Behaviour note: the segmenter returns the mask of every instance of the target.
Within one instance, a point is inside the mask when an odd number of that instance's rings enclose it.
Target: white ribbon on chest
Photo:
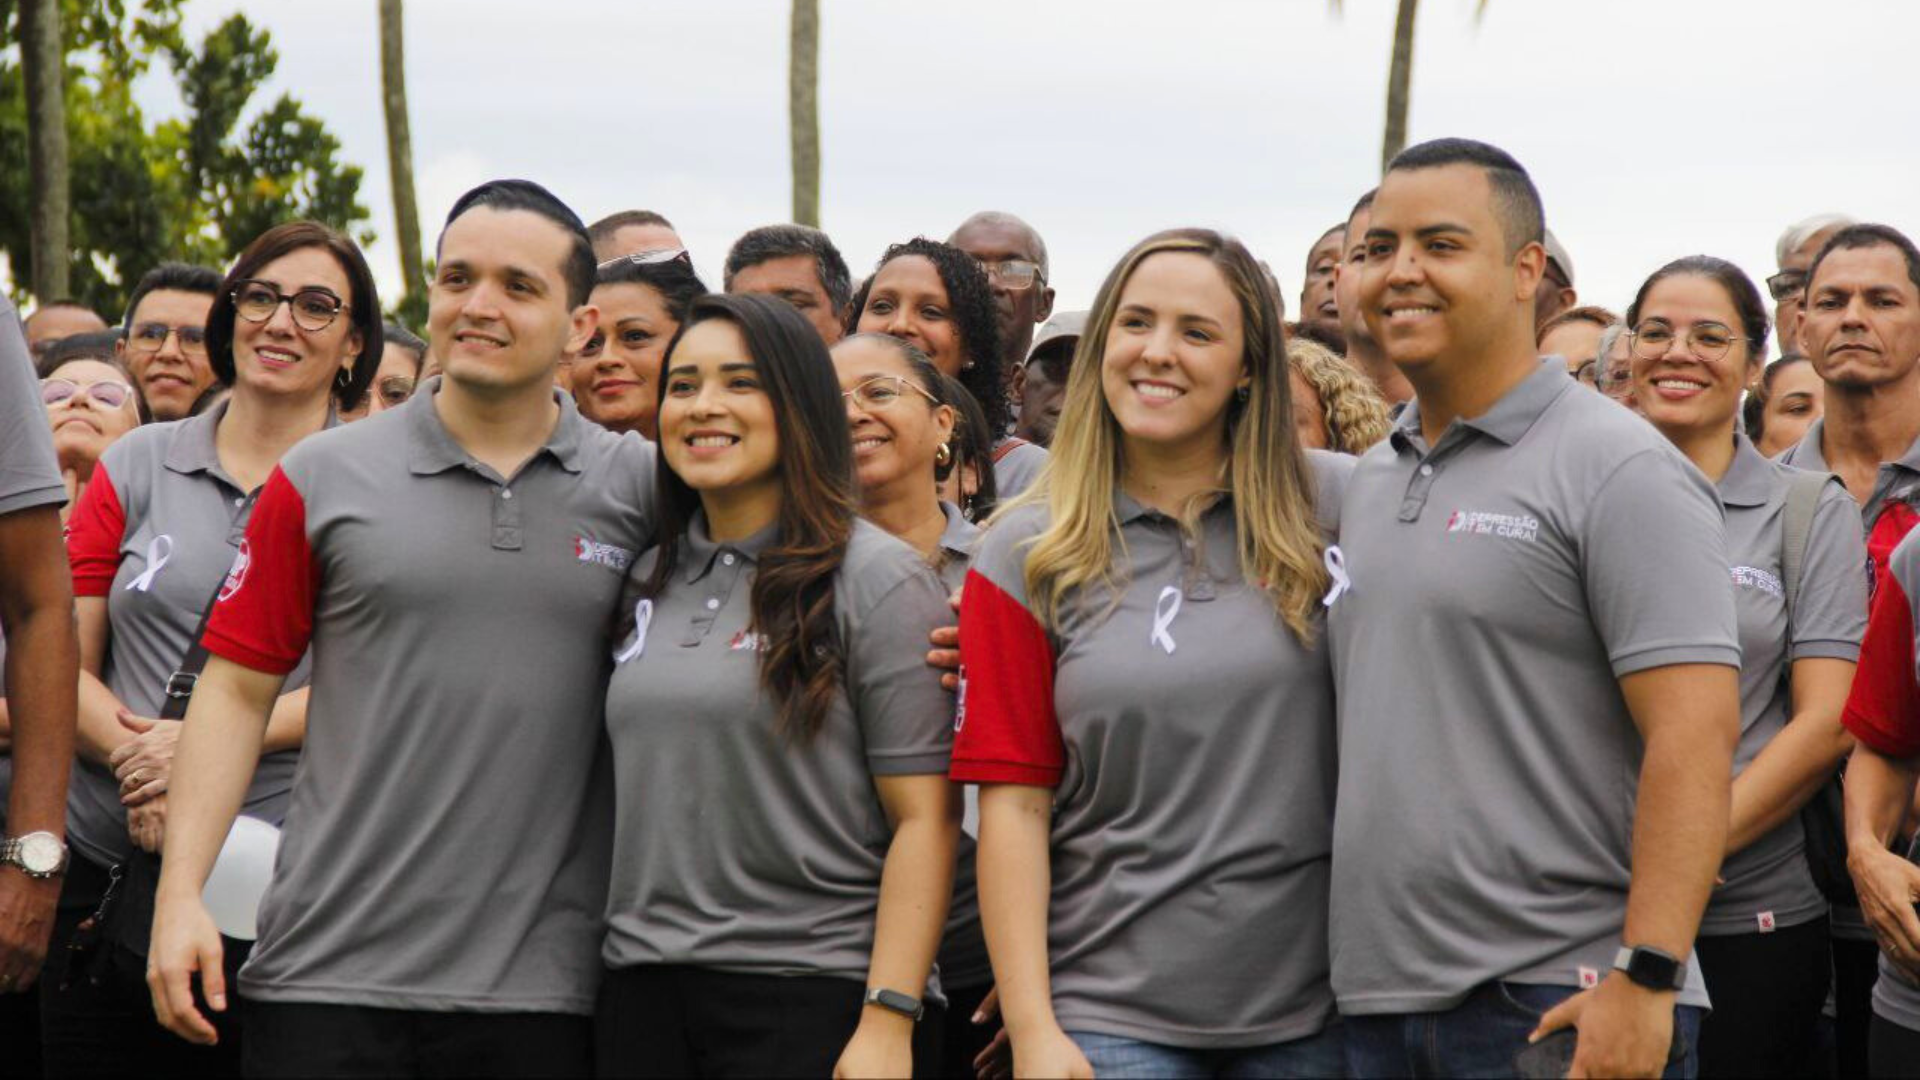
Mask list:
[[[170,535],[163,534],[154,537],[148,545],[145,556],[147,568],[126,585],[126,591],[149,592],[157,575],[169,561],[174,545]]]
[[[1160,646],[1169,656],[1176,650],[1176,643],[1169,633],[1172,622],[1179,612],[1183,598],[1181,590],[1175,586],[1166,586],[1161,592],[1156,602],[1155,613],[1149,643]]]
[[[651,599],[641,599],[636,604],[634,613],[635,619],[635,639],[624,649],[616,653],[614,659],[617,664],[623,664],[642,654],[653,610],[653,605]]]
[[[1343,553],[1338,546],[1329,545],[1325,550],[1323,559],[1324,564],[1332,579],[1333,584],[1323,598],[1322,605],[1331,608],[1351,587],[1352,583],[1345,567]]]

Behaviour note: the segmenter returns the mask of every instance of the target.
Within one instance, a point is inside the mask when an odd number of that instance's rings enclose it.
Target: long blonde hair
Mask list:
[[[1049,626],[1058,628],[1063,597],[1096,584],[1118,592],[1124,586],[1115,575],[1115,546],[1119,531],[1113,496],[1123,470],[1123,433],[1105,396],[1101,369],[1109,332],[1126,282],[1145,259],[1164,252],[1198,253],[1216,266],[1239,302],[1244,324],[1244,366],[1250,380],[1245,401],[1229,401],[1225,490],[1231,493],[1241,573],[1269,594],[1277,613],[1302,642],[1311,638],[1311,616],[1329,581],[1322,562],[1322,538],[1314,516],[1314,483],[1293,428],[1289,379],[1278,297],[1243,244],[1208,229],[1177,229],[1154,234],[1133,247],[1110,272],[1097,295],[1074,358],[1048,464],[1039,480],[1012,506],[1043,502],[1050,511],[1050,525],[1029,543],[1024,574],[1027,591]]]

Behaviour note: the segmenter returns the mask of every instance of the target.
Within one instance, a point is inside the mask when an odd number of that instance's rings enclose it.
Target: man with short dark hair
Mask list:
[[[1656,1075],[1691,1051],[1707,998],[1690,952],[1726,844],[1740,657],[1720,506],[1713,487],[1653,428],[1575,385],[1557,360],[1537,357],[1533,298],[1546,271],[1539,197],[1523,167],[1494,146],[1451,138],[1409,148],[1391,162],[1372,206],[1358,297],[1370,331],[1419,392],[1386,440],[1361,457],[1344,496],[1328,628],[1340,718],[1339,778],[1331,859],[1331,971],[1355,1076],[1534,1074]],[[1544,1063],[1515,1065],[1536,1037]]]
[[[283,675],[311,645],[312,676],[307,735],[276,870],[260,910],[258,942],[239,979],[247,999],[246,1071],[251,1075],[584,1075],[592,1069],[591,1034],[610,858],[611,793],[599,757],[608,656],[605,639],[631,559],[653,543],[654,448],[633,435],[619,436],[586,422],[553,380],[559,358],[595,332],[594,261],[585,227],[551,192],[525,181],[492,181],[457,201],[441,236],[429,305],[430,344],[445,373],[383,418],[315,435],[290,451],[262,490],[243,547],[203,635],[211,657],[196,687],[177,754],[166,855],[156,906],[149,982],[161,1022],[194,1042],[212,1036],[190,986],[196,972],[210,1008],[229,1008],[220,968],[221,946],[199,894],[237,805]]]
[[[1397,406],[1411,399],[1414,391],[1405,376],[1388,358],[1368,327],[1359,303],[1359,284],[1366,259],[1366,235],[1376,190],[1369,190],[1355,203],[1343,232],[1344,256],[1335,273],[1336,308],[1346,348],[1344,357],[1371,380],[1390,406]]]
[[[946,241],[973,256],[985,268],[996,301],[1005,372],[1015,371],[1024,360],[1033,342],[1035,328],[1051,316],[1055,293],[1049,282],[1049,261],[1045,243],[1033,227],[1012,213],[984,210],[966,219]]]
[[[1343,254],[1347,226],[1343,223],[1329,229],[1319,237],[1309,250],[1300,296],[1299,323],[1301,333],[1343,354],[1348,351],[1337,301],[1336,278]]]
[[[57,299],[40,305],[25,320],[26,341],[33,355],[37,358],[53,342],[75,334],[97,332],[107,329],[107,324],[99,315],[78,301],[70,299]]]
[[[205,330],[223,275],[207,267],[171,262],[158,265],[141,277],[131,293],[116,354],[129,371],[138,398],[143,421],[168,421],[184,419],[217,381],[206,352]]]
[[[1835,233],[1859,222],[1848,215],[1827,213],[1815,215],[1788,226],[1775,243],[1777,271],[1766,279],[1767,288],[1775,302],[1774,335],[1780,353],[1800,352],[1799,331],[1808,274],[1814,258]]]
[[[761,226],[742,235],[730,249],[724,266],[723,289],[729,293],[758,293],[784,299],[803,314],[829,346],[844,335],[844,322],[852,294],[851,276],[845,260],[825,232],[795,223]]]
[[[588,228],[594,259],[600,263],[625,255],[664,250],[684,250],[685,246],[671,222],[659,213],[641,208],[616,212],[596,221]]]
[[[1058,313],[1042,327],[1025,362],[1013,374],[1011,397],[1016,413],[1014,436],[1043,447],[1049,447],[1059,418],[1071,365],[1089,315],[1086,311]]]

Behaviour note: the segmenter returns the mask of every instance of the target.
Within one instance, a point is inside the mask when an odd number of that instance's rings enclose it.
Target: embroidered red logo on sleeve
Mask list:
[[[235,561],[224,581],[217,599],[222,602],[226,601],[238,592],[243,585],[250,563],[249,541],[243,538],[240,543]]]

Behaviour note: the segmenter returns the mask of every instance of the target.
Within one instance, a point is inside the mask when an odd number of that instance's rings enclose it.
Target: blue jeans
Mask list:
[[[1292,1041],[1244,1048],[1214,1049],[1176,1047],[1112,1035],[1080,1031],[1066,1032],[1090,1062],[1095,1075],[1103,1080],[1129,1078],[1270,1078],[1285,1080],[1304,1078],[1336,1078],[1345,1076],[1344,1041],[1338,1020],[1317,1034]]]
[[[1543,1014],[1578,991],[1570,987],[1492,982],[1476,988],[1463,1003],[1446,1012],[1344,1016],[1348,1072],[1355,1077],[1515,1077],[1514,1057],[1527,1046],[1527,1038]],[[1696,1076],[1698,1032],[1706,1010],[1693,1006],[1676,1006],[1674,1024],[1674,1053],[1663,1076],[1680,1080]]]

